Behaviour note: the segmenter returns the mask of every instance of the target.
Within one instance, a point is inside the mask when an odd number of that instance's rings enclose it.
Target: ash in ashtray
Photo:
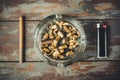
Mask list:
[[[43,54],[45,54],[50,57],[56,59],[65,59],[75,55],[75,48],[76,50],[78,45],[79,47],[78,42],[79,37],[80,39],[80,33],[75,26],[74,26],[70,23],[66,21],[60,20],[57,20],[53,21],[54,22],[48,24],[45,28],[41,38],[42,39],[41,44],[42,42],[41,49]]]

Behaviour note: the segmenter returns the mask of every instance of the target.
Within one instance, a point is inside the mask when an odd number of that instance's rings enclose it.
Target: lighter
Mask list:
[[[107,46],[108,48],[107,43],[107,24],[99,23],[97,23],[97,58],[107,58],[107,51],[108,53],[107,48],[108,50]]]

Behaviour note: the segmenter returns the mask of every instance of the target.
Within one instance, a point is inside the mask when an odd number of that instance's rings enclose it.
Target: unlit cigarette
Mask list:
[[[24,28],[23,23],[23,17],[20,17],[19,20],[19,52],[20,50],[19,57],[19,63],[22,63],[23,61],[23,26]]]

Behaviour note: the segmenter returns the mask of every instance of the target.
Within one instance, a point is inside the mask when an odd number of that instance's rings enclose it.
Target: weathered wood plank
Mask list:
[[[17,26],[19,26],[18,22],[0,22],[0,48],[1,46],[0,51],[0,60],[18,60],[19,55],[18,54],[19,50],[18,45],[19,47],[19,30],[18,32],[19,27]],[[85,52],[83,56],[84,56],[85,59],[90,60],[95,60],[96,58],[96,30],[95,26],[96,22],[92,21],[94,22],[87,20],[89,21],[84,20],[86,21],[82,21],[81,24],[82,24],[86,34],[87,40],[87,47]],[[34,48],[34,40],[33,35],[34,37],[34,31],[36,27],[40,21],[26,21],[25,24],[25,50],[26,48],[25,53],[26,51],[25,57],[26,61],[38,61],[40,60],[39,56],[35,53]],[[120,60],[120,49],[119,51],[120,45],[120,34],[119,29],[120,31],[119,23],[120,25],[120,20],[111,20],[112,21],[109,21],[110,26],[111,24],[111,38],[110,43],[111,41],[110,50],[110,55],[108,59],[109,60]]]
[[[0,61],[4,60],[2,61],[7,60],[13,60],[13,61],[18,59],[19,55],[18,57],[18,50],[19,52],[18,47],[18,42],[19,44],[18,40],[19,36],[16,34],[19,34],[18,29],[18,23],[14,22],[6,22],[8,23],[4,22],[2,23],[0,23]]]
[[[5,61],[3,60],[11,61],[15,61],[19,59],[19,53],[18,55],[19,51],[19,23],[17,22],[0,22],[0,42],[1,40],[0,45],[0,61]],[[26,59],[35,60],[33,59],[37,60],[37,55],[35,54],[33,44],[34,44],[33,41],[33,36],[34,30],[36,26],[38,23],[39,22],[28,22],[27,24],[26,22],[25,29],[25,37],[26,41],[24,42],[27,43],[23,45],[25,45],[25,49],[26,53],[25,55]]]
[[[19,0],[15,1],[17,0],[1,0],[0,5],[0,19],[5,20],[9,20],[7,19],[12,20],[10,19],[14,20],[18,20],[21,15],[25,15],[28,20],[40,20],[50,15],[55,14],[64,14],[72,16],[77,16],[81,18],[87,18],[85,19],[91,18],[89,19],[94,18],[100,19],[99,18],[105,19],[104,18],[106,17],[104,13],[105,13],[105,11],[117,9],[118,8],[119,10],[119,3],[116,2],[120,0],[103,0],[105,1],[99,0],[101,1],[89,0],[84,1],[78,0],[48,0]],[[116,18],[118,18],[117,16]]]
[[[103,79],[108,80],[115,79],[115,80],[119,79],[119,74],[120,76],[119,70],[120,72],[119,68],[120,66],[119,62],[90,62],[92,63],[88,62],[84,62],[74,63],[74,64],[67,67],[62,68],[56,67],[54,67],[42,62],[38,63],[30,63],[32,62],[23,64],[15,63],[0,63],[0,73],[1,71],[0,76],[1,74],[0,79],[3,80],[7,78],[9,80],[21,79],[24,80],[22,79],[31,80],[36,80],[43,79],[47,80],[51,79],[62,80],[66,79],[73,80],[82,80],[80,79],[85,80],[85,79],[88,80],[105,80]]]

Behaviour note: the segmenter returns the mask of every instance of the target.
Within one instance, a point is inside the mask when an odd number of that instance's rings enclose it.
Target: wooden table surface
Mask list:
[[[66,0],[1,0],[0,3],[0,80],[49,80],[51,77],[51,80],[82,80],[119,80],[120,72],[120,68],[119,70],[120,64],[119,65],[120,58],[120,25],[120,17],[118,13],[112,15],[112,17],[107,15],[106,14],[107,11],[114,10],[120,10],[120,1],[118,0]],[[69,66],[62,68],[55,67],[43,62],[34,50],[34,31],[37,25],[46,17],[54,14],[62,14],[72,16],[79,21],[82,25],[84,29],[87,36],[87,47],[85,53],[85,59],[81,61],[75,63]],[[106,60],[107,59],[100,60],[96,60],[96,34],[95,25],[97,21],[107,21],[111,26],[111,37],[110,41],[111,41],[109,58]],[[24,44],[25,48],[25,52],[24,56],[25,62],[19,65],[19,18],[20,16],[25,16],[25,23],[24,27],[25,33],[25,42]]]

